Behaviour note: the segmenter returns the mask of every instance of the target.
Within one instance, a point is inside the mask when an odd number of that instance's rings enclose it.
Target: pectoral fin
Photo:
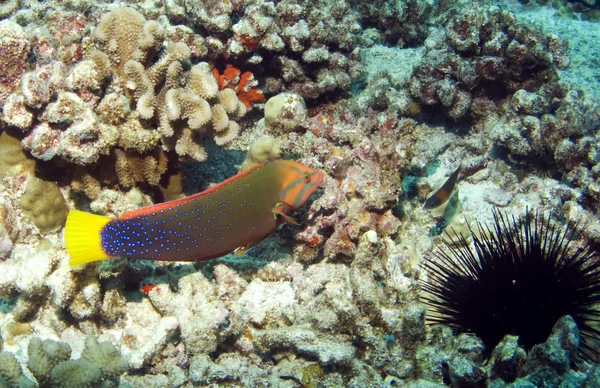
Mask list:
[[[278,215],[285,222],[289,224],[299,226],[300,224],[294,219],[290,216],[286,214],[288,209],[293,209],[288,205],[284,203],[277,203],[275,207],[272,210],[274,218],[277,219]]]
[[[234,256],[240,256],[242,255],[251,249],[253,246],[245,245],[246,246],[242,246],[237,248],[232,252],[236,255]]]
[[[245,245],[239,247],[234,250],[233,252],[236,256],[240,256],[248,252],[261,242],[265,238],[260,238],[262,239],[256,240]]]

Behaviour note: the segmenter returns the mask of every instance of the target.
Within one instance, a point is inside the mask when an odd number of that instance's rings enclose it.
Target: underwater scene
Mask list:
[[[219,387],[600,388],[600,2],[596,0],[124,0],[4,0],[0,2],[0,387]]]

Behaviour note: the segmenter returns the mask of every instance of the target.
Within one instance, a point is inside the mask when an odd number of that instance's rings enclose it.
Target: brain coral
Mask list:
[[[50,233],[62,227],[65,223],[68,210],[65,200],[56,183],[42,180],[36,177],[31,177],[28,183],[25,192],[22,194],[20,202],[22,210],[34,223],[41,233]]]

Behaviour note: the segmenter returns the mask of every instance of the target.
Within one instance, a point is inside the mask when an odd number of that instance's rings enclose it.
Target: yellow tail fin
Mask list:
[[[110,258],[103,250],[101,244],[101,230],[111,219],[107,217],[84,212],[77,210],[70,210],[67,217],[64,235],[65,241],[66,249],[70,256],[69,265],[79,265],[91,262]]]

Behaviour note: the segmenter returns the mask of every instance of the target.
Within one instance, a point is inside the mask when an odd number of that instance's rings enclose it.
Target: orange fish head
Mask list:
[[[303,165],[297,162],[287,160],[281,162],[286,171],[283,188],[280,194],[280,200],[294,209],[301,207],[320,187],[325,177],[323,172],[311,168]]]

